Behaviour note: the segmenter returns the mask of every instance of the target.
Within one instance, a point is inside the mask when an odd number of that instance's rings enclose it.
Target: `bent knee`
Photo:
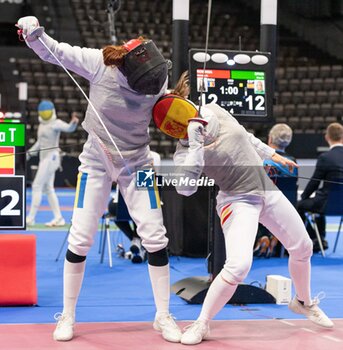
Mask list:
[[[247,276],[250,270],[252,264],[252,260],[248,260],[240,263],[234,264],[233,264],[229,262],[224,265],[222,272],[222,276],[225,280],[231,284],[237,284],[242,282]]]
[[[69,244],[68,249],[72,251],[75,254],[82,256],[86,256],[91,248],[94,242],[94,235],[89,232],[91,231],[77,231],[72,225],[68,238],[68,242]]]
[[[36,191],[35,192],[39,191],[43,191],[43,187],[44,187],[42,184],[33,182],[32,185],[32,191]]]
[[[313,253],[313,243],[311,239],[307,236],[300,241],[295,249],[290,249],[289,252],[290,256],[295,259],[304,261],[305,260],[309,260]]]
[[[168,264],[169,260],[167,250],[166,248],[161,249],[161,250],[151,253],[148,252],[148,261],[149,265],[154,266],[164,266]]]
[[[83,255],[83,256],[73,253],[72,251],[68,249],[66,255],[66,259],[68,262],[75,263],[80,263],[86,260],[86,256]]]

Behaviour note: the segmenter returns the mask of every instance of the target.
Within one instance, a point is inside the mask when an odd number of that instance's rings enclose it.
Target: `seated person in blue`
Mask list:
[[[269,133],[268,140],[268,145],[276,150],[276,154],[277,153],[283,156],[296,162],[296,159],[292,156],[286,153],[285,149],[288,147],[292,140],[293,133],[291,128],[286,124],[280,123],[274,125],[271,129]],[[290,172],[289,168],[277,163],[275,163],[272,159],[264,161],[264,166],[273,168],[270,172],[272,176],[298,176],[298,169],[296,168],[293,169],[293,172]]]
[[[296,158],[286,153],[285,149],[288,147],[292,140],[293,133],[291,128],[286,124],[280,123],[274,125],[271,129],[268,136],[268,146],[276,150],[277,153],[296,162]],[[278,241],[263,225],[259,224],[258,232],[254,250],[254,256],[261,257],[280,256],[281,246]],[[289,177],[287,176],[297,177],[298,173],[298,169],[294,167],[293,172],[290,172],[289,167],[282,166],[281,164],[276,163],[271,159],[264,160],[264,165],[275,183],[278,187],[278,181],[277,177]],[[283,193],[287,196],[287,193]],[[280,188],[281,192],[282,188]]]
[[[300,215],[305,222],[305,214],[307,211],[321,214],[317,216],[316,221],[324,249],[328,249],[328,244],[325,238],[326,234],[325,230],[326,226],[325,216],[323,214],[330,187],[330,183],[321,181],[322,180],[331,180],[343,179],[343,126],[339,123],[332,123],[326,128],[325,139],[330,147],[329,151],[322,154],[318,157],[314,174],[301,195],[301,201],[298,202],[297,208]],[[314,252],[319,252],[320,250],[319,244],[314,230],[311,225],[307,225],[308,232],[314,244],[313,248]],[[310,196],[315,193],[314,197]],[[321,182],[323,184],[320,188]]]

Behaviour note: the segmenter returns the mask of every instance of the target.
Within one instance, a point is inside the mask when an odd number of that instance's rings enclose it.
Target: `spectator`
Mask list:
[[[332,123],[326,128],[325,139],[330,147],[329,151],[320,155],[317,161],[315,170],[313,175],[303,192],[301,196],[301,200],[297,205],[299,213],[304,221],[306,220],[305,212],[311,212],[318,213],[316,221],[324,249],[328,249],[328,243],[326,239],[326,234],[325,230],[326,222],[323,212],[324,211],[330,187],[330,183],[324,181],[327,180],[335,180],[339,178],[343,178],[343,126],[339,123]],[[314,244],[313,248],[314,252],[319,252],[320,248],[315,232],[311,225],[308,223],[307,228],[308,232]],[[314,197],[310,196],[315,193]]]
[[[274,125],[271,129],[269,133],[268,140],[268,144],[271,148],[275,149],[278,154],[291,160],[296,161],[294,157],[286,153],[285,149],[288,147],[292,140],[293,133],[291,128],[286,124],[281,123]],[[294,168],[292,173],[290,172],[288,167],[282,165],[274,162],[272,160],[268,160],[264,162],[264,166],[269,166],[273,168],[273,175],[284,176],[297,176],[298,169]]]

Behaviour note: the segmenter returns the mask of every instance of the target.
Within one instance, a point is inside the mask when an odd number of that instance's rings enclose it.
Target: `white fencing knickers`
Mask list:
[[[149,147],[145,146],[135,151],[130,151],[131,157],[123,155],[126,162],[125,168],[122,160],[118,155],[115,161],[121,166],[116,166],[102,148],[96,137],[90,135],[79,158],[81,162],[78,178],[72,223],[68,240],[69,244],[68,249],[77,255],[86,256],[94,241],[94,237],[97,232],[99,219],[106,212],[111,191],[112,183],[117,181],[131,217],[137,225],[137,232],[142,240],[142,244],[148,252],[153,253],[166,247],[168,243],[161,210],[159,197],[156,190],[153,194],[145,189],[139,191],[136,187],[136,168],[151,165],[151,160]]]
[[[237,284],[243,281],[250,269],[253,259],[253,249],[258,227],[258,222],[262,223],[283,245],[289,251],[289,270],[299,299],[308,302],[310,299],[310,258],[312,255],[312,242],[300,217],[295,208],[279,190],[266,191],[264,197],[249,195],[236,200],[225,196],[223,192],[218,195],[217,202],[218,200],[217,210],[220,217],[225,239],[226,253],[226,261],[221,273],[224,279],[232,284]]]

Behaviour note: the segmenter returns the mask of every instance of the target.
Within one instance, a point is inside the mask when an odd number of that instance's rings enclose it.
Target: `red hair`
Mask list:
[[[109,45],[103,48],[103,56],[104,64],[107,66],[120,66],[123,64],[123,60],[125,56],[129,51],[125,48],[123,43],[123,45],[118,46],[114,45]],[[147,40],[143,37],[141,36],[136,39],[142,42],[142,43],[146,41]]]
[[[189,78],[188,71],[184,71],[186,72],[183,72],[177,83],[175,87],[171,92],[173,94],[187,99],[190,93]]]

